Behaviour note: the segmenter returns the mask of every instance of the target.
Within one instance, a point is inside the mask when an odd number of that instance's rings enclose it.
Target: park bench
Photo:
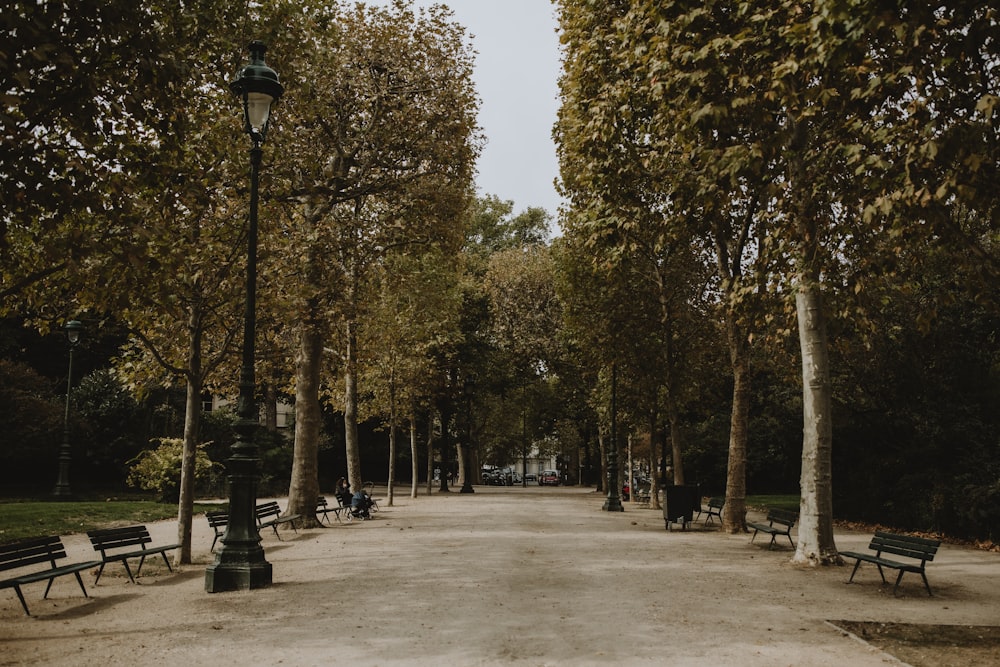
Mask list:
[[[876,530],[868,548],[876,553],[863,553],[847,551],[840,552],[841,557],[854,558],[856,562],[848,583],[851,583],[862,562],[870,562],[876,564],[883,582],[887,584],[882,567],[900,570],[893,591],[894,595],[905,572],[919,573],[922,578],[928,594],[932,594],[925,572],[926,563],[933,560],[940,545],[940,540],[936,540],[890,533]],[[908,558],[919,561],[919,565],[914,562],[901,562],[882,557],[884,553]]]
[[[772,509],[767,513],[766,524],[753,522],[748,522],[747,526],[754,529],[754,533],[750,540],[752,543],[758,532],[762,532],[772,535],[768,548],[774,547],[776,537],[779,535],[787,536],[793,547],[795,546],[790,535],[790,532],[798,518],[798,514],[790,511],[777,509]]]
[[[319,496],[317,502],[317,506],[316,511],[317,515],[321,516],[320,520],[325,519],[329,525],[331,523],[328,516],[332,512],[338,521],[342,523],[342,514],[347,522],[351,522],[353,518],[349,508],[340,503],[339,498],[336,506],[329,504],[324,496]]]
[[[707,508],[705,511],[706,515],[705,524],[711,522],[713,516],[719,517],[720,522],[722,521],[721,512],[724,506],[725,501],[725,497],[711,497],[708,502]]]
[[[68,557],[59,535],[27,539],[0,545],[0,571],[14,570],[48,562],[49,568],[25,573],[0,581],[0,588],[14,588],[26,615],[30,613],[21,589],[21,585],[47,580],[47,584],[43,598],[47,598],[54,579],[63,575],[74,574],[85,597],[89,597],[79,572],[101,565],[100,561],[91,561],[57,565],[56,561]]]
[[[173,572],[165,552],[180,548],[180,544],[171,544],[151,547],[152,539],[144,524],[125,527],[93,530],[87,533],[95,551],[99,551],[102,559],[94,582],[96,587],[106,564],[118,561],[122,563],[131,582],[136,583],[128,562],[131,557],[140,559],[135,575],[138,576],[147,556],[157,554],[161,555],[169,571]]]
[[[649,485],[641,487],[637,487],[635,496],[638,503],[643,506],[649,506],[651,499],[651,487]]]
[[[259,530],[270,526],[280,541],[282,539],[278,531],[278,526],[286,523],[290,525],[296,533],[295,521],[299,519],[300,515],[294,514],[283,516],[280,507],[276,501],[271,501],[256,505],[255,511]]]
[[[210,552],[214,552],[214,548],[219,538],[223,536],[227,527],[229,515],[228,511],[208,511],[205,514],[207,520],[214,533],[213,540]]]

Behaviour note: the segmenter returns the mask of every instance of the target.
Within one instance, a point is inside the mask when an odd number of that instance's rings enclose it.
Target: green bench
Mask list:
[[[25,568],[47,562],[48,568],[25,573],[0,581],[0,588],[14,588],[26,615],[31,616],[20,586],[45,580],[47,584],[43,598],[47,598],[54,579],[60,576],[74,574],[85,597],[89,597],[79,572],[102,565],[100,561],[89,561],[58,565],[56,561],[68,557],[59,535],[27,539],[0,545],[0,571],[5,571]]]
[[[868,547],[876,553],[863,553],[847,551],[840,552],[841,556],[856,560],[851,576],[847,583],[851,583],[862,562],[874,563],[877,567],[883,583],[887,583],[884,574],[883,567],[899,570],[893,590],[894,595],[905,572],[919,573],[922,578],[928,594],[932,594],[925,572],[926,563],[933,560],[940,545],[940,540],[936,540],[890,533],[883,531],[876,531]],[[917,562],[902,562],[883,557],[884,554],[909,558]]]
[[[793,548],[795,545],[790,535],[790,532],[798,518],[798,513],[779,509],[770,509],[766,518],[767,523],[747,522],[748,528],[754,529],[754,533],[750,540],[752,544],[759,531],[770,535],[771,539],[768,548],[774,547],[777,536],[782,535],[787,536]]]
[[[228,511],[219,511],[209,511],[205,513],[206,518],[214,533],[213,541],[209,552],[214,552],[214,548],[219,538],[223,536],[227,527],[229,515]]]
[[[135,576],[138,576],[147,556],[159,554],[163,559],[169,570],[173,572],[166,552],[180,548],[180,544],[171,544],[151,547],[152,539],[145,525],[135,525],[126,527],[92,530],[87,533],[94,550],[101,552],[101,562],[94,583],[96,587],[106,564],[117,561],[122,563],[131,582],[135,584]],[[134,577],[128,561],[131,558],[140,558],[139,563]]]
[[[256,505],[255,511],[259,529],[271,527],[280,541],[282,539],[278,531],[278,526],[286,523],[290,525],[297,534],[297,529],[294,522],[300,518],[300,515],[294,514],[282,516],[282,512],[276,500]]]
[[[722,519],[721,513],[725,502],[725,497],[711,497],[708,502],[705,512],[706,514],[705,525],[712,521],[712,517],[714,516],[718,517],[721,523]]]
[[[341,505],[338,500],[338,505],[329,504],[324,496],[318,496],[316,512],[322,522],[324,518],[330,526],[331,523],[328,516],[332,512],[339,523],[343,522],[341,517],[342,513],[348,523],[352,521],[353,517],[350,511],[350,507]]]

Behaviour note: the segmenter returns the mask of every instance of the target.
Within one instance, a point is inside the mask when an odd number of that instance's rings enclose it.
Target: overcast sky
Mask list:
[[[560,201],[553,184],[559,172],[551,133],[558,106],[559,47],[554,7],[550,0],[414,0],[418,8],[443,3],[454,11],[455,18],[472,36],[472,45],[477,53],[474,79],[481,101],[479,122],[487,141],[479,161],[477,183],[480,194],[491,194],[514,202],[515,214],[530,206],[542,207],[555,217]],[[370,0],[370,4],[385,4],[376,0]]]

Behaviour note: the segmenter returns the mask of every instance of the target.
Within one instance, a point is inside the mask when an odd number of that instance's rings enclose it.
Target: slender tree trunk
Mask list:
[[[394,377],[390,377],[390,405],[389,428],[389,456],[387,480],[387,498],[386,502],[387,506],[392,506],[394,498],[395,471],[396,459],[396,404]]]
[[[427,474],[426,478],[427,494],[430,495],[433,490],[434,452],[434,413],[432,410],[428,412],[428,424],[427,443],[426,447],[427,451]]]
[[[178,542],[181,546],[174,554],[174,563],[178,565],[192,563],[192,529],[196,459],[201,407],[201,390],[200,375],[189,377],[187,384],[184,431],[183,436],[181,472],[178,509]]]
[[[606,436],[602,429],[598,428],[598,444],[600,464],[599,467],[599,474],[595,490],[599,493],[605,493],[607,488],[605,483],[608,476],[607,454],[606,447]]]
[[[685,484],[685,477],[682,452],[683,450],[683,438],[679,415],[675,405],[668,398],[667,405],[667,414],[670,431],[672,470],[672,478],[673,484],[680,485]]]
[[[188,329],[188,337],[189,343],[187,365],[188,369],[187,382],[178,509],[178,543],[181,547],[173,553],[174,563],[178,565],[192,563],[192,529],[196,459],[200,425],[202,382],[202,323],[201,314],[196,308],[189,314]]]
[[[264,399],[264,426],[266,430],[272,433],[277,433],[277,406],[278,394],[274,382],[269,382],[263,387]]]
[[[318,457],[322,418],[319,396],[322,360],[323,338],[320,328],[314,320],[304,322],[299,332],[299,348],[296,356],[295,415],[293,458],[287,512],[302,515],[306,520],[306,525],[319,525],[315,518],[316,500],[319,494],[318,471]]]
[[[838,564],[842,562],[835,545],[833,530],[832,475],[832,406],[827,336],[822,294],[817,282],[809,281],[801,285],[796,293],[796,302],[802,360],[803,398],[803,439],[800,514],[798,524],[798,542],[793,562],[815,565]]]
[[[348,480],[353,490],[360,490],[362,486],[360,451],[357,422],[358,417],[356,368],[356,327],[354,321],[347,321],[347,347],[345,377],[345,407],[344,411],[345,425],[345,443],[348,474]]]
[[[410,498],[416,498],[418,494],[419,476],[418,444],[417,431],[417,423],[415,411],[411,411],[409,421],[411,460],[411,485]]]
[[[649,414],[649,427],[650,449],[649,461],[650,479],[650,507],[657,510],[662,509],[658,493],[657,458],[656,451],[657,411],[654,407]]]
[[[746,487],[747,429],[749,417],[750,389],[749,347],[745,333],[736,322],[736,314],[728,309],[726,326],[729,351],[733,376],[733,394],[731,410],[730,435],[725,500],[722,519],[723,530],[731,534],[746,532]]]

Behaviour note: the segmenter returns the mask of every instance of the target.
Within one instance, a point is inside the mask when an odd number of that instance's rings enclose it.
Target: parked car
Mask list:
[[[552,470],[546,470],[541,472],[538,481],[538,485],[559,485],[560,481],[559,472]]]
[[[537,483],[538,479],[537,475],[533,473],[527,473],[524,477],[524,481],[528,483]]]

